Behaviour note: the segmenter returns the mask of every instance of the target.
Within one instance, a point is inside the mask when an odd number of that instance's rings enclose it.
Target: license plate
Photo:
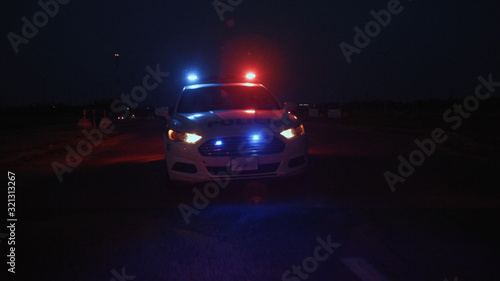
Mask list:
[[[243,157],[241,158],[232,158],[231,161],[231,171],[235,172],[236,171],[258,170],[258,166],[257,157]]]

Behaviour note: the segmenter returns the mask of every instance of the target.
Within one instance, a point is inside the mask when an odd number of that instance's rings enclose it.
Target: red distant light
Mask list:
[[[253,73],[247,73],[246,76],[247,79],[253,79],[257,76]]]

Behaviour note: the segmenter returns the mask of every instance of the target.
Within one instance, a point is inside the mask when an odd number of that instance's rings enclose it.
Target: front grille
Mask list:
[[[280,153],[284,151],[286,144],[277,137],[263,139],[260,136],[258,140],[254,140],[252,136],[238,136],[236,137],[228,137],[217,139],[210,139],[203,143],[198,149],[199,153],[203,156],[211,157],[234,156],[247,156],[266,155]]]

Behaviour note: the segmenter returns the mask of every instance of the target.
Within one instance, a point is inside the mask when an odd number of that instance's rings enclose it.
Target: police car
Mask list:
[[[248,179],[296,175],[305,171],[307,164],[307,145],[304,127],[297,117],[291,114],[292,107],[287,102],[283,108],[268,89],[261,84],[250,82],[255,78],[255,74],[247,74],[245,80],[219,80],[201,83],[196,76],[188,76],[194,83],[184,87],[172,112],[166,107],[157,109],[156,114],[168,119],[164,136],[165,156],[168,178],[173,181],[200,182],[221,179]]]

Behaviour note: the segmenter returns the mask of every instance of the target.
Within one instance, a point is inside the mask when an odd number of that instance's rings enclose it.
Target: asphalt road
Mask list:
[[[174,187],[166,185],[163,158],[162,123],[142,123],[120,125],[115,136],[104,140],[73,172],[65,174],[63,183],[59,183],[53,173],[40,174],[32,167],[17,171],[16,206],[18,221],[16,225],[16,280],[295,280],[359,280],[363,281],[396,280],[500,280],[500,270],[497,264],[500,259],[498,220],[499,197],[498,184],[500,161],[497,157],[479,157],[451,149],[443,143],[402,183],[397,183],[393,193],[383,175],[387,170],[397,173],[400,155],[407,157],[416,147],[413,136],[378,133],[368,128],[356,128],[327,123],[306,123],[306,131],[309,137],[310,163],[308,172],[303,176],[295,178],[231,182],[207,202],[197,201],[205,206],[190,216],[188,225],[179,211],[179,204],[194,207],[195,189],[203,192],[205,185],[187,185]],[[2,238],[2,257],[6,245]]]

